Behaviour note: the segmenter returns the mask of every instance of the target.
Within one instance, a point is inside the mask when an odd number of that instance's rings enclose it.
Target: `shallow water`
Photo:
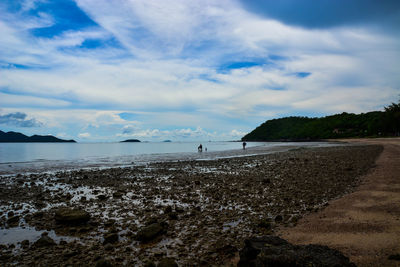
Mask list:
[[[261,154],[278,152],[300,147],[330,146],[332,143],[320,142],[286,143],[278,142],[248,142],[246,150],[242,150],[242,142],[203,142],[203,152],[198,154],[197,150],[198,142],[157,142],[152,143],[0,143],[0,174],[12,174],[24,172],[36,172],[82,168],[104,168],[120,166],[130,166],[133,164],[142,164],[159,161],[194,160],[204,160]]]
[[[58,243],[62,240],[69,241],[74,240],[74,238],[65,236],[59,236],[55,234],[54,229],[48,232],[44,230],[37,230],[33,227],[14,227],[16,228],[0,229],[0,244],[12,244],[16,245],[22,241],[27,240],[32,243],[39,239],[42,233],[47,232],[48,236]]]

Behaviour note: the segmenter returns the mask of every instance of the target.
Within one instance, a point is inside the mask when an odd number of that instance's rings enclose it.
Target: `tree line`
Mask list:
[[[320,118],[296,117],[288,117],[277,119],[268,120],[246,135],[241,139],[244,141],[279,141],[283,140],[290,141],[300,141],[324,139],[344,138],[355,137],[373,137],[400,136],[400,100],[399,103],[393,103],[385,108],[384,111],[374,111],[360,114],[346,113],[337,114]]]

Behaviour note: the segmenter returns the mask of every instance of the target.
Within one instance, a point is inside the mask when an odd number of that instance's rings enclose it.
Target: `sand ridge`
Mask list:
[[[400,253],[400,138],[393,138],[389,139],[363,139],[345,140],[346,142],[359,143],[380,144],[384,145],[384,150],[377,160],[376,165],[363,179],[362,183],[354,192],[336,200],[331,201],[324,210],[305,216],[294,228],[283,228],[278,232],[279,236],[295,244],[321,244],[337,249],[343,253],[359,266],[400,266],[400,261],[389,260],[387,256]]]

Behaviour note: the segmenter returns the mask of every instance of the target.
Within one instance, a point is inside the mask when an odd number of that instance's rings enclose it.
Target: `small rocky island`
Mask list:
[[[129,139],[125,140],[120,142],[142,142],[140,140],[136,139]]]
[[[74,140],[65,140],[49,135],[44,135],[46,136],[39,135],[27,136],[21,133],[17,132],[11,132],[13,131],[8,132],[4,132],[0,130],[0,142],[5,142],[12,143],[16,142],[21,143],[34,142],[38,143],[39,142],[71,142],[76,143],[76,141]]]

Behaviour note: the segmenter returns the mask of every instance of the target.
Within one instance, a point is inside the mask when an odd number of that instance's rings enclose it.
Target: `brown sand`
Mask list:
[[[388,256],[394,254],[400,254],[400,138],[393,138],[389,139],[362,139],[343,140],[347,142],[358,142],[384,145],[384,150],[377,160],[376,165],[364,178],[364,180],[354,193],[349,194],[339,199],[330,202],[328,207],[321,211],[310,215],[300,220],[297,226],[292,228],[284,228],[279,231],[279,236],[296,244],[321,244],[337,249],[343,253],[359,266],[400,266],[400,261],[389,260]]]

